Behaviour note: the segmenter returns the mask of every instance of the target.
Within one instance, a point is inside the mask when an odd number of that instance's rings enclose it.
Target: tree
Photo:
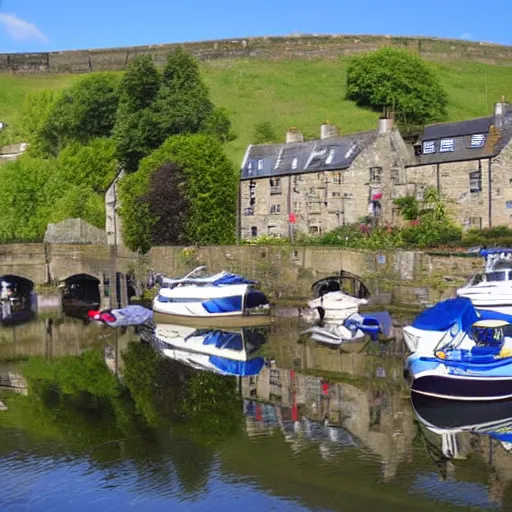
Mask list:
[[[109,137],[114,126],[118,102],[118,88],[119,76],[111,73],[102,73],[88,76],[80,80],[67,89],[57,94],[44,91],[29,97],[25,103],[23,110],[23,132],[31,146],[31,151],[44,155],[51,154],[55,155],[70,142],[79,142],[86,145],[89,140],[98,137]]]
[[[201,133],[214,136],[222,142],[228,142],[236,139],[236,134],[231,131],[231,122],[227,110],[221,107],[214,109],[212,113],[203,122],[201,126]]]
[[[254,144],[258,144],[273,143],[277,142],[278,138],[274,128],[270,122],[265,121],[255,125],[252,140]]]
[[[173,164],[181,170],[185,180],[181,188],[189,205],[187,217],[183,222],[182,243],[217,244],[232,243],[234,236],[236,206],[237,176],[219,141],[213,137],[201,134],[169,137],[158,149],[141,161],[138,172],[127,176],[122,180],[120,194],[125,244],[133,250],[148,251],[152,244],[152,231],[157,219],[152,214],[148,194],[152,175],[166,164]]]
[[[49,128],[49,120],[60,94],[53,91],[41,91],[43,92],[34,93],[27,95],[22,107],[21,118],[21,134],[26,141],[30,144],[30,152],[33,154],[46,154],[51,152],[52,148],[52,140]]]
[[[149,213],[155,220],[151,227],[151,240],[153,245],[176,245],[184,242],[185,223],[189,212],[189,202],[185,193],[186,180],[180,167],[172,163],[165,163],[150,176],[149,188],[145,200],[149,206]]]
[[[127,172],[132,172],[136,170],[140,159],[147,155],[153,149],[159,145],[158,127],[151,109],[161,85],[161,76],[150,56],[144,55],[137,57],[129,64],[120,84],[120,99],[113,136],[116,144],[116,157]]]
[[[423,124],[440,121],[446,119],[447,96],[433,67],[421,60],[421,58],[404,50],[388,48],[384,48],[375,52],[362,55],[353,59],[347,70],[347,98],[356,102],[360,105],[381,112],[384,107],[392,107],[399,121],[404,124]]]

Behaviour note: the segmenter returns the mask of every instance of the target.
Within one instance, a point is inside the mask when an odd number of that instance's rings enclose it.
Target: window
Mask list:
[[[254,215],[254,209],[251,207],[247,207],[249,208],[245,208],[244,213],[245,216],[250,216]]]
[[[506,209],[512,209],[512,201],[506,201]]]
[[[298,166],[298,158],[296,157],[294,157],[292,161],[292,165],[291,166],[293,170],[296,170]]]
[[[296,213],[300,213],[302,209],[302,203],[299,201],[294,201],[293,206],[293,212]]]
[[[478,171],[471,172],[469,173],[470,185],[470,192],[472,193],[476,193],[482,191],[482,174],[481,170],[476,170]]]
[[[279,178],[271,178],[270,181],[270,194],[273,195],[279,195],[282,193],[281,186],[281,179]]]
[[[373,183],[380,183],[381,179],[382,167],[371,167],[370,170],[370,182]]]
[[[249,192],[250,202],[250,206],[253,206],[255,203],[255,189],[256,185],[255,181],[251,180],[249,184]]]
[[[399,170],[397,169],[391,169],[390,174],[390,179],[393,184],[398,184],[399,182]]]
[[[321,227],[317,225],[313,225],[309,227],[309,234],[316,235],[321,234]]]
[[[279,214],[281,211],[280,206],[282,205],[278,204],[274,204],[270,206],[270,214]]]
[[[257,167],[258,171],[264,170],[263,169],[263,160],[261,159],[259,159],[257,163]]]
[[[334,151],[332,148],[329,152],[325,162],[328,166],[329,165],[332,163],[334,155]]]
[[[446,139],[441,139],[440,144],[440,152],[449,152],[454,151],[454,139],[448,138]]]
[[[485,134],[475,134],[471,136],[471,140],[470,145],[473,148],[479,148],[484,146],[486,139],[486,138]]]
[[[256,226],[252,226],[251,229],[251,236],[253,237],[257,237],[258,235],[258,228]]]
[[[431,154],[436,152],[436,142],[434,141],[424,141],[423,144],[423,154]]]
[[[332,197],[341,197],[341,192],[332,192]]]
[[[423,185],[417,185],[416,192],[416,198],[418,201],[422,201],[424,200],[425,192],[425,186]]]
[[[482,218],[480,217],[471,217],[470,220],[470,228],[473,229],[482,229]]]
[[[299,193],[299,185],[300,177],[298,176],[294,176],[293,179],[293,192],[295,193]]]
[[[333,183],[336,184],[341,184],[342,182],[342,177],[341,172],[335,172],[333,175]]]

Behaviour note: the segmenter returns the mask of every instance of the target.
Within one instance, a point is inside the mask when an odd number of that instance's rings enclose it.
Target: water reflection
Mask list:
[[[391,346],[349,355],[309,341],[298,342],[304,326],[297,321],[280,320],[267,327],[229,330],[171,326],[118,330],[72,318],[45,318],[1,333],[13,335],[0,341],[0,359],[10,361],[4,373],[17,374],[26,380],[27,396],[0,392],[0,399],[8,405],[8,411],[0,413],[0,511],[89,508],[100,511],[186,509],[223,510],[240,509],[340,510],[430,511],[509,507],[512,494],[512,467],[508,450],[512,404],[496,404],[495,409],[451,409],[416,403],[411,407],[403,389],[401,375],[402,360]]]

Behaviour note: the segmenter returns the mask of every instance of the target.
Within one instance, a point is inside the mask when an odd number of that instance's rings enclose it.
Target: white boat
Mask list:
[[[315,320],[326,321],[333,321],[342,322],[351,316],[359,312],[359,307],[368,303],[367,299],[353,297],[341,291],[334,291],[327,293],[308,302],[309,311],[304,312],[306,317],[311,317]]]
[[[440,302],[419,314],[411,324],[403,328],[404,341],[411,353],[419,353],[432,354],[441,340],[455,339],[457,336],[464,335],[468,328],[479,320],[502,320],[512,323],[512,317],[496,311],[476,308],[469,298],[457,297]]]
[[[479,254],[486,258],[485,271],[474,276],[470,280],[467,285],[457,290],[457,296],[469,298],[476,308],[496,311],[508,315],[512,315],[512,249],[494,248],[481,250]]]
[[[270,312],[270,304],[264,293],[260,290],[256,282],[235,274],[223,272],[203,277],[197,276],[200,272],[204,272],[205,267],[199,267],[182,279],[160,278],[161,288],[153,301],[154,323],[189,323],[193,319],[195,325],[211,326],[216,325],[259,325],[267,323]]]

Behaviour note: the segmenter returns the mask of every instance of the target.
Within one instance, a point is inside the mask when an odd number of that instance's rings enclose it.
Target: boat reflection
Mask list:
[[[235,329],[229,329],[211,328],[207,329],[171,324],[156,324],[154,328],[147,326],[139,326],[139,332],[144,340],[150,342],[153,347],[165,356],[181,362],[198,370],[214,372],[218,374],[238,376],[251,376],[258,375],[265,365],[265,359],[260,356],[261,348],[267,341],[270,327],[243,327]]]
[[[34,286],[33,282],[27,279],[12,275],[0,276],[0,325],[8,326],[11,325],[17,325],[28,322],[34,319],[37,306],[37,297],[34,291]]]

